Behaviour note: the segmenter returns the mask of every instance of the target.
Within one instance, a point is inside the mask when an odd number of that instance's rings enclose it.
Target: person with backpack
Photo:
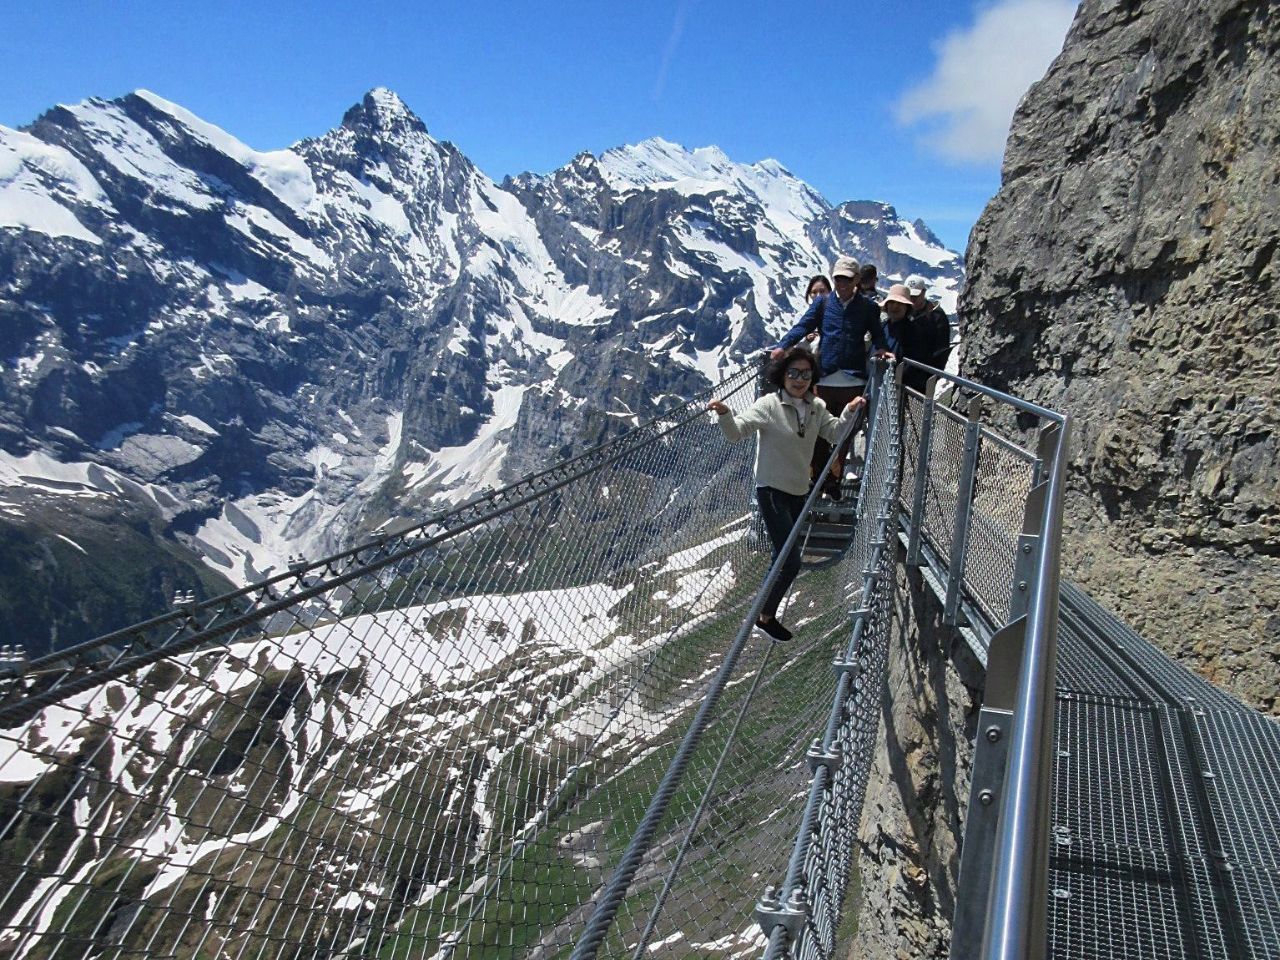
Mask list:
[[[865,390],[868,375],[865,337],[869,335],[876,349],[874,355],[891,359],[879,317],[879,308],[873,300],[859,294],[860,267],[858,261],[849,256],[839,256],[832,267],[833,293],[814,298],[803,314],[770,352],[771,359],[779,359],[791,347],[812,332],[818,331],[821,337],[819,363],[823,376],[816,386],[817,394],[829,409],[842,409]],[[824,494],[834,502],[842,499],[841,484],[849,443],[841,447],[831,474],[821,480]],[[813,464],[815,483],[830,454],[830,445],[821,440],[815,445]]]

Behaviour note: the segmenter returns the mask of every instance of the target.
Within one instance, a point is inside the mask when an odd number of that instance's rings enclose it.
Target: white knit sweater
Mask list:
[[[776,391],[758,399],[739,416],[729,412],[717,418],[721,428],[729,442],[735,442],[754,432],[759,434],[755,463],[755,482],[757,486],[774,488],[790,494],[804,496],[809,490],[809,468],[816,440],[819,435],[832,442],[838,434],[841,425],[856,414],[843,412],[839,419],[831,415],[822,399],[813,396],[809,398],[810,408],[803,438],[798,433],[799,415],[793,404],[784,401]]]

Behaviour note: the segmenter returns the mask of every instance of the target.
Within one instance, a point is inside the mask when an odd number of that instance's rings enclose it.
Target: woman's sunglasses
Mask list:
[[[786,370],[786,378],[790,380],[803,381],[811,381],[814,372],[810,369],[791,368]]]

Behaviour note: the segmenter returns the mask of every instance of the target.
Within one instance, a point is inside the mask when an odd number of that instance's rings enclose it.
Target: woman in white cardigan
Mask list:
[[[736,442],[751,433],[759,434],[754,471],[758,504],[776,559],[796,522],[800,519],[810,486],[810,461],[819,435],[830,442],[836,438],[843,423],[853,418],[866,403],[865,397],[856,397],[845,406],[838,420],[812,390],[819,374],[816,358],[805,346],[794,346],[772,361],[765,378],[775,389],[757,400],[740,415],[734,415],[724,403],[714,399],[709,405],[729,442]],[[787,558],[780,575],[766,600],[756,625],[775,640],[789,640],[793,634],[776,617],[777,608],[801,568],[798,544]]]

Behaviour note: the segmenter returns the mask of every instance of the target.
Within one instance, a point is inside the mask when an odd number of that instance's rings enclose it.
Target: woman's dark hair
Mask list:
[[[806,289],[805,296],[806,302],[811,302],[814,296],[813,289],[816,284],[820,282],[825,284],[829,293],[833,288],[831,282],[825,275],[814,275],[808,282]]]
[[[770,362],[765,374],[766,381],[777,389],[782,389],[785,381],[785,371],[795,360],[803,360],[809,363],[813,371],[813,377],[810,382],[811,389],[820,377],[820,370],[818,360],[806,346],[798,345],[786,350],[781,357]]]

